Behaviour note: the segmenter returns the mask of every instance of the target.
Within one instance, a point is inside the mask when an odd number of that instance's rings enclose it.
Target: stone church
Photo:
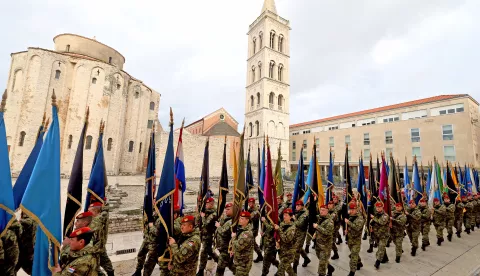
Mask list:
[[[11,63],[7,86],[8,98],[5,116],[12,174],[15,176],[19,174],[35,143],[36,135],[44,114],[51,118],[51,95],[55,90],[59,111],[61,142],[61,174],[67,177],[70,173],[86,112],[87,106],[90,113],[84,155],[84,174],[89,175],[99,133],[99,126],[102,119],[106,124],[103,138],[107,175],[135,174],[142,171],[145,163],[152,125],[158,121],[160,94],[123,70],[125,57],[115,49],[96,40],[73,34],[61,34],[54,37],[54,50],[31,47],[24,51],[11,54]]]

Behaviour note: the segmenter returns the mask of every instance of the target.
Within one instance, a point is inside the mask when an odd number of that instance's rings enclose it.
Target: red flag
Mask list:
[[[265,208],[265,212],[268,216],[271,222],[278,225],[279,214],[278,216],[278,209],[277,194],[276,187],[273,180],[272,165],[270,149],[269,144],[267,146],[267,158],[266,171],[264,189],[265,205],[264,203]],[[267,143],[268,144],[268,140]]]

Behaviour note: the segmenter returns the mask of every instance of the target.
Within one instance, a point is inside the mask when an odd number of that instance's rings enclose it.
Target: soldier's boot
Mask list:
[[[374,265],[375,268],[378,269],[379,269],[380,265],[380,261],[378,260],[377,259]]]
[[[327,271],[327,276],[332,276],[334,271],[335,271],[335,269],[332,265],[328,264]]]
[[[197,276],[203,276],[204,274],[204,268],[201,269],[200,268],[196,275]]]
[[[308,258],[304,259],[304,261],[302,265],[302,267],[307,267],[307,265],[312,261],[307,257]]]
[[[474,232],[475,230],[474,231],[475,228],[473,224],[471,227],[471,231]]]
[[[134,274],[131,275],[133,276],[142,276],[142,272],[141,274],[142,269],[137,269],[134,273]]]
[[[314,242],[311,248],[314,249],[316,248],[316,243]]]
[[[411,256],[415,256],[416,254],[417,247],[412,247],[411,252]]]
[[[355,274],[355,272],[350,271],[348,275],[349,276],[354,276]]]
[[[276,258],[272,263],[274,266],[278,268],[279,264],[279,262]]]
[[[452,238],[453,234],[449,234],[447,235],[447,239],[450,243],[452,240]]]
[[[338,251],[334,251],[334,255],[330,258],[333,260],[339,259]]]
[[[363,267],[363,263],[360,261],[358,261],[357,264],[357,270],[359,270]]]
[[[107,276],[114,276],[115,275],[113,270],[108,272],[107,271]]]
[[[370,246],[368,250],[367,251],[368,253],[372,253],[373,251],[373,244],[370,244]]]
[[[263,261],[263,259],[264,259],[262,254],[260,253],[257,257],[253,262],[256,263]]]
[[[293,268],[294,273],[297,274],[297,270],[298,264],[294,264],[292,268]]]
[[[430,244],[429,240],[426,242],[426,246],[429,246]]]
[[[374,242],[374,248],[377,248],[378,247],[378,243],[376,242]]]
[[[367,238],[367,232],[364,232],[364,234],[362,238],[362,240],[366,240]]]
[[[421,248],[424,252],[426,250],[426,246],[428,246],[424,243],[423,242]]]
[[[441,238],[437,238],[437,245],[440,246],[441,246],[442,240],[441,242]]]
[[[382,263],[388,263],[389,261],[386,251],[384,255],[384,256],[381,262]]]
[[[338,234],[338,238],[336,244],[338,245],[342,243],[343,241],[340,234],[339,236]]]
[[[458,238],[461,238],[461,232],[459,231],[457,231],[456,234]]]
[[[309,251],[309,244],[306,244],[305,249],[305,251],[308,255]]]
[[[470,229],[468,228],[466,228],[465,231],[467,234],[470,234]]]
[[[397,255],[396,260],[395,258],[396,263],[400,263],[400,258],[402,257],[398,256]]]

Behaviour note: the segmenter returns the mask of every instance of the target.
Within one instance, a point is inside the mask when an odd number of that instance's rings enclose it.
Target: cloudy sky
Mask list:
[[[291,100],[290,111],[292,124],[394,103],[442,94],[468,93],[480,101],[479,67],[480,63],[480,0],[437,0],[433,1],[403,0],[339,0],[335,1],[317,0],[276,0],[278,14],[291,21]],[[246,77],[247,35],[248,27],[260,13],[264,0],[231,0],[79,1],[31,1],[5,1],[0,12],[0,28],[3,38],[0,44],[0,87],[6,87],[11,53],[25,50],[30,46],[53,49],[53,36],[62,33],[74,33],[96,39],[116,49],[126,57],[125,70],[162,94],[160,109],[160,119],[164,127],[168,120],[168,107],[172,106],[177,117],[185,117],[187,124],[223,106],[243,125]]]

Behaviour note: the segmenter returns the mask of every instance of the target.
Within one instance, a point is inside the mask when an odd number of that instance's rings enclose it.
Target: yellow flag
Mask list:
[[[319,207],[320,207],[325,204],[325,193],[323,189],[321,174],[321,172],[319,164],[317,160],[315,160],[316,166],[317,179],[318,187],[318,193],[317,191],[318,197],[318,201]]]

